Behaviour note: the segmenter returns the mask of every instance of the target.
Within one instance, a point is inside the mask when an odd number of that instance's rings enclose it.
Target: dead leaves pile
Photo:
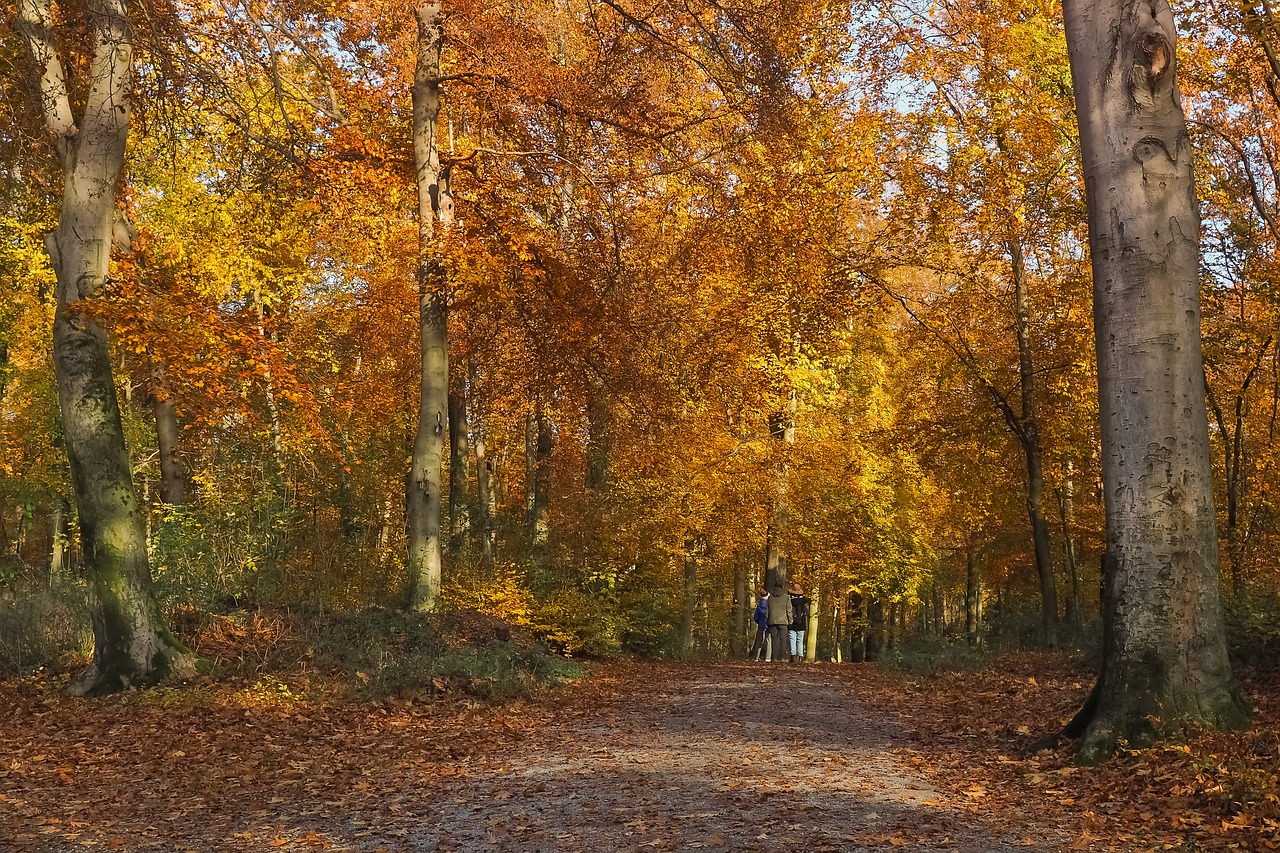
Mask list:
[[[974,812],[1017,814],[1028,824],[1065,827],[1074,835],[1074,850],[1280,850],[1280,706],[1275,678],[1245,680],[1245,691],[1255,704],[1254,729],[1241,733],[1198,732],[1182,742],[1122,753],[1106,765],[1092,768],[1078,767],[1073,760],[1073,744],[1064,741],[1052,749],[1035,751],[1036,742],[1060,729],[1080,707],[1092,684],[1091,672],[1064,656],[1045,653],[1008,656],[980,673],[954,673],[924,680],[884,671],[858,670],[855,694],[878,712],[896,717],[911,737],[916,755],[911,759],[969,800]]]

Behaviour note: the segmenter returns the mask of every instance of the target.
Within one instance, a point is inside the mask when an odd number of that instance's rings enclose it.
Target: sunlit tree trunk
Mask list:
[[[421,377],[417,431],[412,454],[407,499],[408,568],[410,581],[410,608],[421,611],[435,609],[440,591],[442,555],[441,528],[442,461],[446,443],[448,394],[447,276],[437,239],[452,224],[453,204],[447,169],[441,166],[439,144],[439,116],[441,108],[440,67],[444,35],[444,12],[441,2],[429,2],[416,7],[418,55],[412,92],[413,110],[413,142],[418,196]]]
[[[50,577],[51,581],[66,580],[70,574],[69,545],[69,514],[70,508],[65,499],[60,496],[55,498],[51,522],[52,539],[51,544]]]
[[[1073,466],[1069,461],[1064,467],[1062,484],[1058,491],[1059,513],[1062,526],[1065,554],[1071,591],[1067,604],[1067,621],[1078,629],[1082,623],[1082,605],[1078,566],[1074,540],[1074,495]]]
[[[54,145],[63,174],[63,196],[58,226],[46,240],[58,285],[53,334],[53,357],[64,432],[93,602],[94,657],[90,668],[70,689],[77,694],[98,694],[194,672],[194,659],[165,625],[152,590],[143,513],[134,489],[105,331],[79,313],[77,302],[96,293],[106,281],[112,244],[118,184],[123,168],[131,105],[133,30],[124,1],[94,0],[85,4],[90,49],[81,120],[75,123],[63,59],[53,31],[53,13],[48,0],[21,0],[18,25],[38,70],[45,127]]]
[[[1063,7],[1077,104],[1090,224],[1108,555],[1102,667],[1079,753],[1083,761],[1106,759],[1122,739],[1135,746],[1151,741],[1164,728],[1195,720],[1216,726],[1239,726],[1247,720],[1227,656],[1220,597],[1216,532],[1199,327],[1199,216],[1192,169],[1192,151],[1175,77],[1175,25],[1165,0],[1066,0]]]

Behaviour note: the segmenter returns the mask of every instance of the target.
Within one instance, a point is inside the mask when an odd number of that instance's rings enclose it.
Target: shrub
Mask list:
[[[9,586],[6,596],[0,599],[0,670],[7,674],[21,674],[43,667],[85,662],[92,649],[92,635],[87,594],[83,586],[69,579],[58,579],[47,585],[15,578]]]

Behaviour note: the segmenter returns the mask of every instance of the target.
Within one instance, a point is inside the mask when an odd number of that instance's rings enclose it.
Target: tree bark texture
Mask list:
[[[45,0],[21,0],[18,25],[38,70],[45,127],[53,142],[63,173],[63,197],[58,226],[46,239],[58,287],[53,333],[53,356],[65,437],[92,600],[92,620],[95,644],[92,666],[70,688],[74,694],[95,695],[193,673],[195,660],[164,624],[151,585],[143,512],[133,485],[105,331],[79,314],[76,303],[100,290],[108,274],[119,178],[123,169],[131,106],[133,29],[123,0],[98,0],[86,4],[91,53],[83,112],[77,127],[70,102],[68,81],[54,30],[51,4]]]
[[[449,501],[451,532],[451,551],[460,551],[470,533],[471,525],[470,479],[470,446],[466,388],[465,380],[461,378],[451,384],[448,399],[449,433],[450,439],[450,484]]]
[[[439,138],[441,55],[444,39],[444,11],[441,2],[429,2],[416,7],[418,55],[412,92],[413,112],[413,141],[418,198],[421,373],[418,426],[412,454],[406,506],[411,609],[425,611],[436,608],[441,586],[442,553],[441,524],[442,461],[446,443],[449,367],[447,324],[449,283],[437,240],[453,221],[453,205],[448,174],[440,163]]]
[[[157,434],[157,441],[161,479],[161,499],[163,503],[175,506],[182,505],[185,501],[185,481],[178,452],[180,435],[176,408],[170,395],[161,387],[154,397],[154,406]]]
[[[1065,0],[1064,7],[1070,61],[1076,93],[1090,224],[1108,557],[1104,613],[1104,645],[1096,708],[1082,738],[1080,760],[1093,761],[1110,757],[1121,739],[1139,745],[1188,720],[1226,727],[1244,724],[1247,715],[1234,685],[1223,625],[1199,324],[1199,217],[1192,170],[1192,152],[1176,81],[1176,33],[1172,14],[1165,0]]]

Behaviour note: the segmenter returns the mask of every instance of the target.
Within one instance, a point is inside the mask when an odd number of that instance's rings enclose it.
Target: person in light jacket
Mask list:
[[[785,650],[788,645],[788,632],[794,616],[790,597],[782,583],[777,583],[770,592],[767,607],[767,616],[769,627],[769,638],[772,645],[772,656],[774,661],[787,661]]]

